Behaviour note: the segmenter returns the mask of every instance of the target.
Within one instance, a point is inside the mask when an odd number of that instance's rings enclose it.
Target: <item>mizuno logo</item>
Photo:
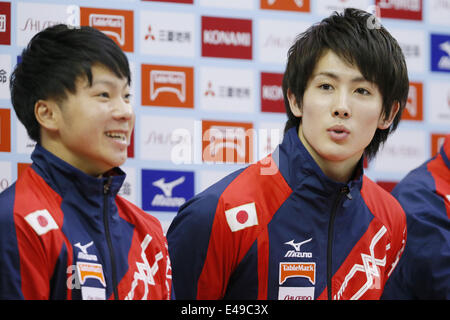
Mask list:
[[[309,239],[302,242],[296,243],[294,243],[294,240],[292,240],[284,243],[287,244],[288,244],[294,247],[295,251],[301,252],[300,251],[300,247],[304,244],[309,242],[312,241],[312,238]]]
[[[76,247],[80,249],[82,251],[78,253],[78,259],[81,259],[93,261],[97,261],[98,259],[96,255],[94,254],[89,254],[86,250],[94,244],[93,240],[85,245],[81,245],[81,243],[79,242],[74,245]]]
[[[93,245],[93,241],[92,241],[87,244],[83,246],[82,246],[80,242],[76,243],[74,246],[79,248],[83,253],[88,254],[87,249],[89,247],[92,245]]]
[[[165,178],[162,178],[158,180],[153,182],[152,185],[157,187],[161,189],[166,197],[172,197],[172,189],[179,185],[185,181],[185,177],[183,176],[171,182],[165,182]]]
[[[446,42],[440,44],[439,48],[443,51],[449,56],[450,56],[450,41],[446,41]]]
[[[313,240],[312,239],[311,237],[310,239],[297,243],[294,242],[294,240],[291,240],[287,242],[284,243],[290,245],[295,249],[293,250],[289,250],[285,255],[285,257],[289,257],[308,258],[312,258],[312,253],[310,252],[301,252],[300,247],[301,249],[301,246]]]

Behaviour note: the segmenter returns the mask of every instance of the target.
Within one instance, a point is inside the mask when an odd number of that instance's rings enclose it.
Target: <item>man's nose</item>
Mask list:
[[[349,100],[348,102],[349,97],[347,93],[342,93],[338,95],[337,100],[332,109],[332,116],[335,117],[344,118],[342,119],[350,118],[352,114],[349,105]]]
[[[132,118],[133,114],[133,109],[130,103],[127,102],[122,99],[118,99],[118,100],[115,105],[114,112],[114,117],[120,119],[128,120]]]

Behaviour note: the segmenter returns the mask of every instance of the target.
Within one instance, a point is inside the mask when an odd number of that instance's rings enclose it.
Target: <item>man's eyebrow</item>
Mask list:
[[[340,77],[336,74],[332,72],[328,72],[324,71],[326,72],[320,72],[314,75],[314,78],[320,76],[324,76],[329,77],[336,80],[339,80]],[[352,79],[351,78],[351,82],[370,82],[362,76],[359,76]]]
[[[117,83],[117,82],[106,79],[97,79],[92,81],[92,86],[100,84],[103,84],[112,88],[116,88],[120,86]],[[128,84],[126,81],[122,88],[124,88],[128,86]]]

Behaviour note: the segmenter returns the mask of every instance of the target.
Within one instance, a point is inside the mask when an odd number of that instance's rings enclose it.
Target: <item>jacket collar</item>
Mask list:
[[[351,190],[356,189],[360,190],[362,186],[363,176],[363,156],[359,161],[352,180],[347,183],[342,183],[334,180],[326,176],[305,147],[298,136],[297,129],[295,127],[288,130],[285,134],[282,142],[275,151],[273,156],[283,176],[292,190],[306,183],[308,187],[320,193],[328,194],[333,193],[347,185]]]
[[[102,177],[98,178],[90,176],[54,155],[39,144],[37,144],[31,156],[33,162],[32,167],[61,197],[65,197],[66,193],[71,193],[76,192],[82,195],[87,199],[92,199],[103,195],[104,190],[104,186],[111,178],[109,190],[110,194],[115,197],[119,190],[125,178],[125,173],[119,168],[114,168]]]

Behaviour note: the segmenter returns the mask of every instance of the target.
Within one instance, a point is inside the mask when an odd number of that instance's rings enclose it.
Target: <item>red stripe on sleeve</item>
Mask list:
[[[219,299],[223,297],[226,291],[228,281],[232,273],[246,254],[254,242],[258,239],[258,275],[259,287],[258,298],[267,298],[268,260],[268,242],[267,225],[283,202],[288,198],[292,191],[279,171],[271,157],[270,156],[255,164],[250,166],[231,182],[220,197],[215,213],[208,250],[203,269],[198,281],[197,294],[197,299]],[[232,232],[226,218],[225,211],[254,201],[259,224]],[[266,167],[269,162],[270,168]]]
[[[20,270],[22,286],[22,292],[25,299],[49,299],[50,295],[50,280],[53,274],[55,266],[64,241],[69,251],[68,266],[72,263],[71,246],[64,234],[61,231],[64,216],[60,208],[61,198],[47,185],[43,179],[29,167],[16,182],[16,195],[14,207],[14,216],[20,261]],[[47,210],[58,227],[40,235],[35,230],[25,218],[25,217],[38,210]],[[44,220],[41,225],[45,226],[46,221]],[[68,297],[72,296],[68,289]]]

